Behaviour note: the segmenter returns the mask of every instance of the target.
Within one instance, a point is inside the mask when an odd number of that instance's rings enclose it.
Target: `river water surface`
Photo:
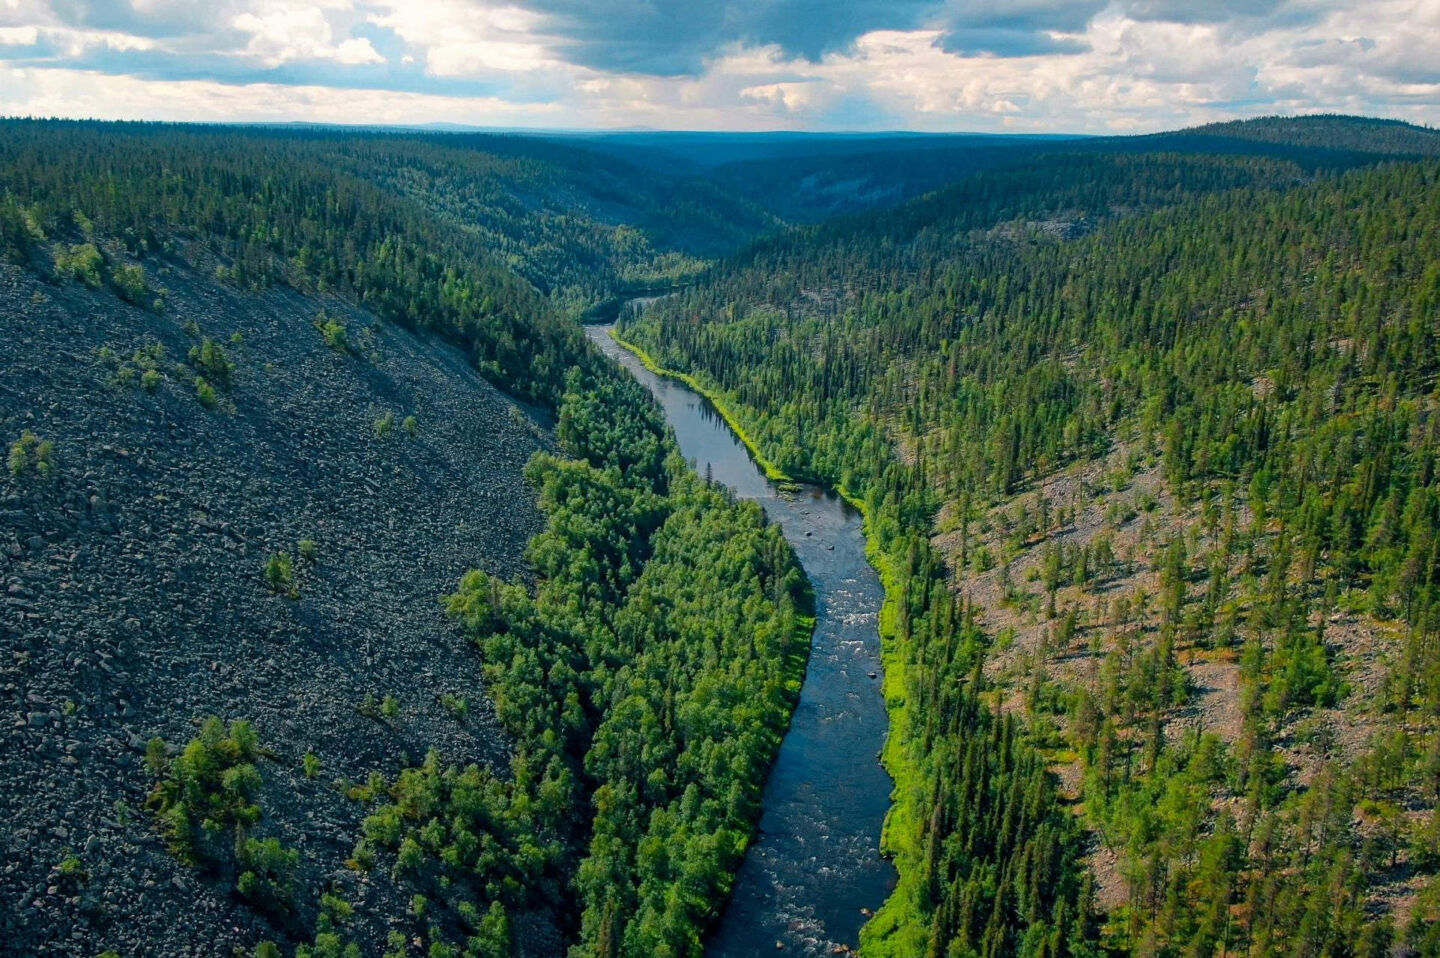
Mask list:
[[[877,762],[887,726],[880,679],[878,616],[884,594],[878,577],[866,560],[861,515],[837,496],[811,486],[785,493],[766,478],[743,444],[705,398],[680,383],[652,373],[610,337],[610,327],[591,326],[586,334],[655,394],[684,454],[700,472],[729,487],[741,498],[755,500],[781,528],[799,558],[815,591],[817,618],[806,675],[796,709],[765,788],[759,830],[738,873],[733,892],[706,946],[710,958],[750,958],[763,954],[829,955],[856,945],[867,912],[878,907],[894,885],[894,870],[879,854],[878,841],[893,782]]]

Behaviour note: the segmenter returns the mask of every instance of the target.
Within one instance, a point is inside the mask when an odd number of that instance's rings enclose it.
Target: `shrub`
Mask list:
[[[418,433],[418,419],[413,415],[408,415],[402,422],[402,430],[412,439],[416,437]]]
[[[307,751],[302,759],[302,765],[303,773],[307,779],[315,779],[321,770],[321,760],[311,751]]]
[[[456,718],[463,719],[468,713],[468,701],[465,697],[453,695],[449,693],[442,693],[439,697],[439,702],[444,709]]]
[[[90,876],[81,859],[72,853],[66,855],[56,867],[57,876],[61,884],[71,889],[77,889],[88,883]]]
[[[337,351],[348,352],[349,348],[349,341],[346,326],[342,323],[332,318],[326,317],[322,320],[317,320],[317,325],[327,346]]]
[[[509,919],[505,909],[500,901],[492,901],[486,913],[481,919],[472,942],[476,954],[483,958],[504,958],[512,953],[512,933]]]
[[[168,749],[163,738],[157,736],[151,738],[147,744],[145,761],[151,772],[157,776],[162,775],[169,766]]]
[[[34,445],[32,457],[34,470],[42,477],[49,475],[53,468],[53,443],[48,440],[40,440]]]
[[[224,389],[229,389],[232,384],[235,366],[226,353],[223,346],[208,337],[204,337],[200,345],[191,348],[188,355],[188,360],[197,373]]]
[[[354,915],[354,908],[347,900],[332,892],[326,892],[321,895],[320,909],[322,913],[330,919],[332,923],[339,924],[347,921]]]
[[[240,895],[263,909],[278,913],[285,913],[294,909],[294,881],[299,862],[299,850],[284,847],[276,838],[255,839],[241,834],[236,840],[236,858],[242,870],[237,879],[236,888]]]
[[[138,380],[140,386],[150,392],[155,391],[164,380],[164,369],[166,365],[166,351],[164,346],[156,341],[135,349],[129,360],[122,361],[114,349],[106,345],[99,349],[97,355],[100,362],[115,369],[107,379],[112,385],[131,386]]]
[[[9,453],[8,466],[11,475],[17,477],[23,474],[29,466],[29,449],[22,435],[22,439],[12,443]]]
[[[293,598],[298,594],[294,585],[293,563],[291,558],[288,554],[281,552],[275,552],[267,559],[263,571],[264,580],[268,588],[276,594],[284,594]]]
[[[260,809],[252,800],[261,785],[260,775],[253,763],[259,754],[257,737],[251,724],[238,720],[227,725],[213,715],[203,722],[199,732],[172,761],[164,759],[164,741],[156,737],[147,748],[147,760],[160,769],[159,780],[146,803],[159,817],[177,854],[191,861],[213,854],[202,840],[205,836],[214,836],[233,826],[251,827],[260,817]]]
[[[317,561],[318,553],[318,546],[314,539],[303,539],[298,542],[298,551],[301,558],[309,563],[313,563]]]
[[[387,719],[394,719],[398,717],[400,709],[399,701],[393,695],[386,695],[383,699],[380,706],[380,714]]]
[[[197,397],[204,408],[213,409],[218,405],[219,401],[217,393],[207,380],[201,376],[197,376],[195,381]]]
[[[42,440],[30,430],[25,430],[19,438],[9,447],[8,466],[11,475],[18,478],[28,471],[32,470],[41,477],[49,476],[54,468],[54,446],[50,440]]]
[[[154,369],[150,369],[143,372],[140,379],[141,386],[148,392],[154,392],[158,387],[162,381],[162,377],[158,371]]]
[[[136,305],[143,305],[149,291],[144,271],[141,266],[132,264],[122,264],[111,270],[111,281],[119,294],[122,298]]]
[[[103,282],[102,268],[103,258],[99,250],[91,243],[72,245],[55,255],[55,269],[63,277],[77,280],[93,288],[99,288]]]
[[[375,420],[373,427],[375,436],[382,439],[387,438],[391,435],[393,429],[394,419],[394,415],[392,411],[386,410],[382,416]]]

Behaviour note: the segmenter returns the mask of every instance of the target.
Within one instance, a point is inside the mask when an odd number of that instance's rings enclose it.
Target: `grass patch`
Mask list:
[[[891,806],[883,823],[880,851],[892,859],[898,875],[896,888],[861,930],[860,949],[868,958],[906,958],[926,952],[929,922],[922,918],[916,905],[923,895],[922,843],[923,805],[926,779],[923,766],[908,748],[910,721],[905,692],[910,649],[899,628],[900,578],[896,571],[896,560],[882,549],[865,504],[846,489],[838,489],[839,494],[864,516],[867,561],[877,570],[885,595],[877,625],[881,641],[882,687],[889,722],[880,762],[893,780]]]

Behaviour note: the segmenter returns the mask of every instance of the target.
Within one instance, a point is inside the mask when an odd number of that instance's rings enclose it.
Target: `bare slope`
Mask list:
[[[521,469],[545,435],[524,412],[474,373],[462,354],[333,301],[281,289],[246,294],[210,280],[216,265],[197,253],[194,264],[175,258],[151,277],[169,296],[163,313],[142,310],[77,284],[50,286],[17,267],[0,266],[0,432],[7,447],[27,430],[53,445],[50,475],[0,473],[0,775],[0,797],[0,953],[217,955],[274,934],[228,888],[179,863],[164,847],[143,804],[154,779],[143,758],[148,738],[185,742],[206,713],[252,720],[271,755],[263,764],[265,817],[259,830],[301,850],[304,886],[340,881],[355,905],[397,894],[382,873],[362,878],[345,869],[363,811],[335,783],[395,769],[434,746],[449,760],[504,763],[507,749],[480,691],[475,653],[442,615],[437,598],[477,565],[507,577],[524,572],[523,545],[542,525]],[[187,356],[206,336],[218,343],[234,366],[231,387],[217,389],[214,409],[201,403]],[[261,570],[276,552],[292,558],[295,599],[267,589]],[[313,321],[322,308],[344,325],[347,348],[331,347]],[[521,920],[516,937],[545,951],[544,932]],[[72,854],[83,874],[65,876],[58,868]],[[301,769],[307,750],[320,761],[312,778]],[[360,936],[378,944],[384,928]]]

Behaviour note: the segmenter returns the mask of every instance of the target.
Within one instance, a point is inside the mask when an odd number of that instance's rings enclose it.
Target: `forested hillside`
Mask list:
[[[7,120],[0,138],[0,164],[12,195],[45,209],[47,198],[86,188],[92,217],[112,217],[132,244],[146,242],[141,223],[213,227],[231,243],[240,269],[272,274],[287,259],[298,272],[332,284],[361,260],[416,256],[415,248],[441,256],[462,256],[498,290],[503,273],[516,273],[563,309],[575,310],[631,286],[667,285],[692,274],[707,260],[778,224],[769,214],[693,177],[660,173],[582,147],[513,136],[262,129],[155,124]],[[405,249],[380,249],[380,238],[361,234],[334,262],[320,257],[342,231],[384,214],[403,217]],[[205,208],[218,195],[245,195],[245,208]],[[511,290],[489,305],[496,312],[524,302]],[[402,301],[396,307],[417,314],[433,304]],[[349,280],[379,287],[384,274]]]
[[[761,787],[800,686],[810,626],[807,585],[778,529],[696,476],[680,458],[646,392],[604,361],[560,310],[569,300],[536,288],[525,271],[545,268],[548,211],[522,217],[532,187],[562,205],[557,172],[530,159],[468,157],[423,138],[11,121],[0,127],[0,307],[6,325],[0,419],[9,453],[1,488],[0,574],[5,582],[0,695],[15,722],[5,728],[0,950],[31,954],[557,955],[696,954],[753,830]],[[597,248],[614,263],[647,268],[608,232]],[[469,202],[491,203],[493,189],[503,230],[491,233]],[[593,296],[613,290],[619,272],[598,279]],[[437,180],[415,186],[425,162]]]
[[[1395,120],[1337,115],[1299,117],[1276,116],[1254,120],[1210,124],[1182,131],[1177,135],[1201,138],[1222,138],[1314,150],[1357,153],[1395,157],[1433,157],[1440,154],[1440,131]]]
[[[626,132],[560,138],[666,173],[684,169],[793,223],[812,223],[838,215],[894,205],[942,186],[976,170],[1052,149],[1062,137],[967,134],[862,134]]]
[[[1438,949],[1440,709],[1436,331],[1440,315],[1440,167],[1417,161],[1328,173],[1324,156],[1106,155],[1087,144],[1082,151],[982,172],[919,202],[758,245],[621,330],[664,365],[690,373],[726,400],[782,470],[838,484],[866,503],[873,545],[894,599],[884,623],[893,736],[886,757],[898,786],[886,841],[901,871],[900,889],[866,930],[866,954],[1086,954],[1097,948],[1134,954],[1381,954]],[[1253,129],[1298,155],[1312,145],[1354,152],[1359,141],[1407,153],[1433,133],[1405,127],[1394,147],[1327,117],[1290,138],[1269,121]]]

